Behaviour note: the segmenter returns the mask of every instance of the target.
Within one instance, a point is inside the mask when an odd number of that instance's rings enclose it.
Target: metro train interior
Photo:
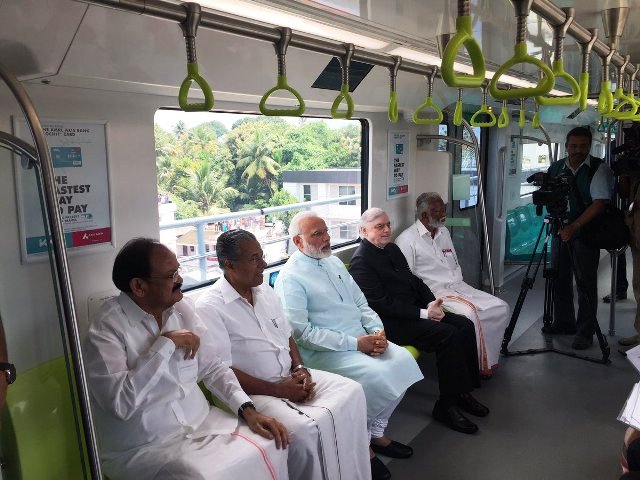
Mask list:
[[[565,136],[573,127],[588,126],[593,133],[592,155],[615,163],[615,148],[635,142],[630,133],[640,115],[636,76],[640,63],[640,0],[199,0],[194,4],[170,0],[0,0],[0,204],[0,308],[11,362],[17,367],[17,381],[9,387],[0,430],[1,479],[100,479],[99,438],[93,425],[81,346],[89,324],[103,300],[117,294],[110,275],[116,253],[131,237],[156,237],[175,252],[181,265],[185,295],[196,296],[221,276],[214,245],[220,233],[238,227],[254,232],[266,254],[265,280],[271,284],[294,248],[286,229],[294,213],[312,208],[326,218],[335,254],[347,264],[359,242],[357,223],[365,209],[378,206],[390,215],[394,237],[415,221],[415,199],[421,192],[438,192],[447,203],[447,221],[466,283],[504,299],[512,309],[523,300],[506,353],[549,347],[569,354],[502,355],[495,375],[484,382],[476,397],[492,409],[476,435],[460,435],[433,421],[430,414],[439,391],[433,354],[418,357],[426,378],[410,388],[389,422],[390,436],[412,446],[417,454],[407,460],[391,460],[386,465],[397,479],[616,479],[621,475],[620,456],[625,425],[616,419],[638,377],[636,369],[618,350],[618,338],[632,334],[636,308],[632,289],[609,305],[601,301],[612,290],[616,252],[600,251],[597,316],[607,346],[595,345],[577,357],[565,338],[542,335],[545,280],[540,269],[530,289],[523,287],[529,261],[539,257],[538,235],[544,225],[531,198],[534,186],[526,179],[566,156]],[[631,254],[626,251],[627,275],[631,284]]]

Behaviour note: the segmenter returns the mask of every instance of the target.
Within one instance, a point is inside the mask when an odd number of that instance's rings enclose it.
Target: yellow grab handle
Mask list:
[[[635,115],[638,109],[638,105],[634,98],[631,97],[624,94],[622,87],[618,86],[614,95],[613,96],[614,101],[619,99],[620,101],[609,115],[615,119],[624,120],[632,119]],[[631,108],[625,111],[621,109],[626,106]]]
[[[534,112],[534,116],[532,122],[532,127],[535,128],[540,128],[540,124],[539,111]]]
[[[496,118],[492,111],[488,108],[486,104],[483,104],[478,111],[473,114],[470,121],[470,125],[480,127],[493,127],[496,123]],[[477,121],[476,118],[480,115],[486,114],[489,118],[489,120],[484,122]]]
[[[443,114],[441,109],[433,102],[432,97],[427,97],[426,101],[421,105],[417,108],[413,114],[413,119],[414,123],[419,124],[426,124],[435,125],[439,124],[443,119]],[[420,118],[419,115],[423,110],[431,110],[436,113],[436,118]]]
[[[564,79],[568,83],[571,90],[571,95],[567,97],[554,97],[536,96],[536,100],[539,105],[571,105],[579,103],[582,91],[577,81],[569,74],[564,70],[563,61],[560,59],[554,61],[552,65],[552,71],[554,75],[554,85],[555,83],[555,79],[560,78]]]
[[[180,86],[178,98],[180,108],[186,112],[196,112],[209,111],[213,108],[214,102],[214,96],[211,88],[203,77],[199,75],[197,63],[187,63],[187,75]],[[194,80],[199,87],[200,87],[204,95],[204,103],[188,103],[188,95],[191,84]]]
[[[547,94],[553,87],[555,79],[552,70],[543,62],[527,53],[527,46],[526,42],[519,42],[514,47],[514,56],[500,67],[491,80],[489,86],[489,90],[494,99],[501,100],[524,98]],[[542,73],[542,77],[536,87],[528,88],[514,88],[507,90],[502,90],[498,89],[498,81],[500,77],[512,67],[520,63],[524,63],[536,66]]]
[[[262,114],[266,116],[301,116],[305,110],[305,102],[299,93],[294,89],[288,85],[286,76],[278,76],[277,83],[274,87],[267,91],[263,96],[259,104],[259,108]],[[287,91],[294,95],[300,105],[294,109],[270,109],[266,107],[266,103],[269,97],[275,92],[281,90]]]
[[[354,104],[351,96],[349,92],[349,88],[348,84],[343,83],[341,86],[340,94],[336,97],[333,103],[331,108],[331,112],[332,118],[337,119],[351,119],[354,109]],[[347,106],[347,110],[343,112],[338,112],[338,108],[344,99]]]
[[[485,79],[486,72],[485,63],[481,47],[473,36],[472,29],[472,20],[471,16],[458,16],[456,20],[456,33],[448,42],[442,55],[441,72],[442,79],[449,87],[464,88],[480,88]],[[462,74],[456,74],[454,67],[455,60],[457,53],[461,46],[464,46],[467,51],[473,67],[474,75]]]
[[[580,109],[584,111],[587,107],[588,92],[589,86],[589,72],[584,72],[580,74],[579,82],[580,90]]]
[[[503,102],[503,106],[497,122],[498,128],[504,128],[508,126],[509,124],[509,116],[507,107]]]
[[[393,123],[397,123],[398,119],[398,109],[397,92],[395,91],[390,92],[388,112],[389,120]]]
[[[463,116],[463,104],[461,100],[456,101],[456,106],[454,111],[453,122],[455,126],[459,126],[462,124]]]
[[[524,109],[522,109],[520,110],[519,119],[519,127],[522,129],[524,129],[525,125],[525,113]]]
[[[597,110],[599,114],[603,115],[607,115],[612,111],[613,107],[613,95],[611,89],[611,80],[607,80],[602,83],[598,101]]]

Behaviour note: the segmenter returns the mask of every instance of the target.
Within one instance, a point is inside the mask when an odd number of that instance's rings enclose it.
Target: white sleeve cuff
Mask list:
[[[420,309],[420,318],[423,319],[429,319],[428,314],[428,310],[426,309]]]

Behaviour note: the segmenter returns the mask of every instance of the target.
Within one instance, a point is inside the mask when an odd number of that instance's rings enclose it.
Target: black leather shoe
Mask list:
[[[487,407],[482,404],[470,394],[466,393],[459,396],[457,406],[466,412],[475,416],[484,417],[488,415],[490,411]]]
[[[587,349],[593,345],[593,338],[591,337],[576,336],[573,341],[572,346],[573,349],[579,350],[583,350]]]
[[[616,301],[623,300],[627,299],[627,295],[625,291],[624,293],[617,293],[615,297]],[[604,303],[611,303],[611,295],[609,294],[602,298]]]
[[[478,426],[464,416],[456,406],[446,406],[437,401],[432,412],[433,418],[449,427],[450,428],[456,431],[467,434],[475,434],[478,430]]]
[[[370,459],[371,467],[372,480],[387,480],[391,479],[391,473],[382,461],[376,457]]]
[[[543,333],[552,335],[555,334],[569,334],[574,335],[576,332],[576,327],[572,325],[559,325],[555,323],[543,326],[541,330]]]
[[[383,455],[387,457],[393,458],[404,459],[411,457],[413,453],[413,449],[411,447],[392,440],[389,445],[385,446],[378,445],[372,442],[370,444],[371,449],[377,454]]]

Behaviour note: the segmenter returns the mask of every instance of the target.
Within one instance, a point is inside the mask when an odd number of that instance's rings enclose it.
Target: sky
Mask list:
[[[243,116],[254,116],[249,114],[222,113],[218,112],[184,112],[179,110],[161,109],[156,112],[154,119],[154,123],[158,125],[166,131],[171,132],[177,122],[182,121],[186,124],[187,128],[191,128],[210,121],[217,120],[221,122],[230,130],[234,122]],[[354,122],[351,120],[317,119],[308,118],[309,121],[328,120],[327,125],[331,128],[340,128]],[[299,117],[281,117],[291,124],[297,125],[299,122]]]

